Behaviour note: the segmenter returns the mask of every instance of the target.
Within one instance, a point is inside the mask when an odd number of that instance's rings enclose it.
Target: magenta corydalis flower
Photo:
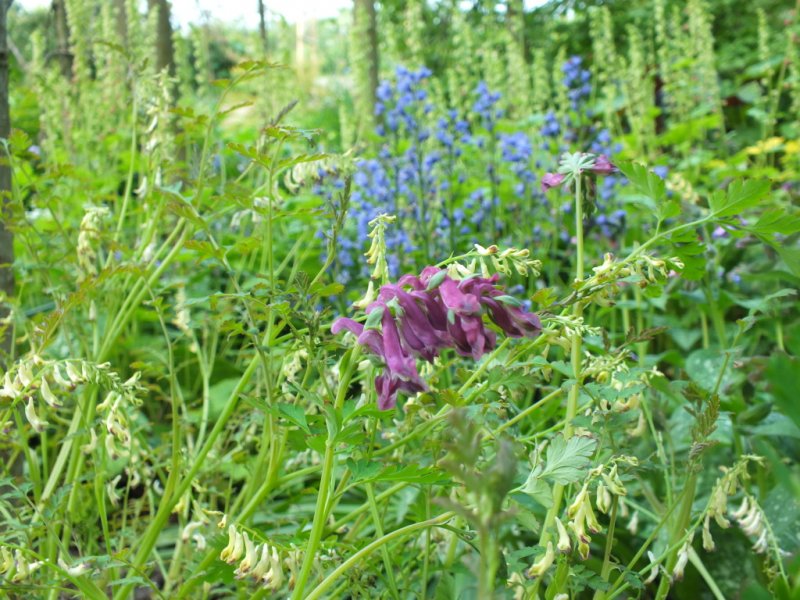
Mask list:
[[[545,193],[552,188],[570,182],[576,177],[587,171],[596,175],[603,176],[610,175],[617,172],[618,168],[611,162],[608,156],[602,154],[595,156],[591,154],[581,153],[576,153],[572,154],[565,154],[560,164],[560,170],[565,172],[547,173],[542,177],[541,184],[542,189]]]
[[[602,154],[597,156],[594,162],[594,166],[590,170],[592,173],[604,176],[612,174],[618,171],[617,167],[612,164],[608,156]]]
[[[562,184],[566,176],[561,173],[547,173],[542,177],[541,184],[542,190],[545,192],[554,187],[556,187]]]
[[[538,317],[522,308],[520,304],[496,285],[499,276],[484,278],[475,276],[460,280],[452,279],[446,271],[435,267],[426,267],[419,276],[403,275],[396,284],[382,285],[377,300],[366,308],[367,315],[381,311],[368,319],[375,326],[368,328],[352,319],[344,317],[336,320],[331,328],[334,335],[344,330],[354,333],[358,341],[385,369],[375,380],[379,408],[383,410],[395,407],[398,393],[411,394],[428,389],[417,371],[416,359],[431,361],[445,348],[451,348],[461,355],[477,359],[496,347],[497,334],[485,325],[484,313],[509,337],[535,336],[542,330]]]

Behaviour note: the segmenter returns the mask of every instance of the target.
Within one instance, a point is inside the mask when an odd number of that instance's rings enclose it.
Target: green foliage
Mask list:
[[[403,65],[433,69],[422,90],[414,135],[373,133],[374,51],[363,15],[306,24],[305,30],[267,13],[267,50],[256,32],[208,21],[174,32],[175,76],[155,72],[155,22],[136,1],[67,0],[65,49],[48,12],[10,9],[12,131],[0,148],[13,176],[3,220],[14,234],[16,287],[0,330],[13,344],[0,372],[0,513],[0,587],[13,596],[114,597],[475,598],[750,597],[797,596],[800,436],[798,283],[800,279],[800,166],[798,22],[778,0],[550,2],[526,12],[522,3],[389,1],[376,4],[381,78]],[[354,299],[374,299],[382,283],[431,264],[448,268],[412,294],[419,301],[445,280],[498,276],[497,308],[518,319],[532,302],[542,326],[538,336],[499,339],[489,352],[470,352],[478,323],[499,338],[500,327],[472,313],[465,333],[449,306],[449,334],[469,341],[415,364],[426,390],[401,396],[398,409],[378,410],[377,397],[386,366],[371,349],[329,329]],[[376,176],[364,164],[397,165],[405,155],[415,169],[390,171],[381,183],[397,217],[382,219],[380,238],[367,254],[365,197]],[[592,88],[577,103],[565,80],[573,54],[584,59],[575,77]],[[382,339],[385,314],[379,306],[360,319],[367,340]],[[480,81],[499,96],[491,122],[475,108]],[[544,194],[539,184],[562,156],[563,181]],[[453,120],[453,144],[444,153],[439,120]],[[402,344],[418,344],[425,333],[399,328]],[[619,170],[596,168],[602,150]],[[389,101],[374,120],[388,127]],[[395,300],[391,315],[401,322],[405,311]]]

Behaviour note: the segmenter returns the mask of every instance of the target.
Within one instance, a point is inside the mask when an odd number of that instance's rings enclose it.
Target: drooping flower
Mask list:
[[[569,553],[572,547],[570,539],[566,528],[558,517],[556,517],[555,521],[557,528],[558,534],[558,538],[557,547],[560,552],[565,553]]]
[[[555,560],[555,553],[553,549],[552,542],[548,541],[545,553],[528,569],[527,574],[531,578],[540,577],[548,570]]]
[[[474,276],[459,280],[452,278],[445,270],[427,266],[419,276],[404,275],[397,282],[381,286],[377,299],[366,308],[370,328],[348,317],[337,318],[331,329],[334,335],[344,330],[354,333],[358,341],[385,369],[375,380],[379,407],[383,410],[395,407],[398,392],[412,394],[427,389],[417,370],[416,359],[432,362],[444,348],[452,348],[459,354],[476,360],[496,347],[496,333],[486,326],[483,318],[486,314],[506,335],[512,337],[536,336],[542,328],[537,316],[524,310],[518,302],[497,286],[498,275],[487,278]]]
[[[618,171],[617,167],[611,163],[610,159],[605,154],[600,154],[595,158],[594,165],[591,169],[592,172],[598,175],[609,175]]]
[[[588,153],[580,152],[576,153],[565,153],[561,158],[558,171],[554,173],[546,173],[542,178],[541,184],[544,192],[563,183],[570,183],[576,178],[587,172],[602,176],[607,176],[616,173],[618,169],[605,154],[596,155]]]
[[[543,191],[546,192],[550,189],[558,186],[562,184],[565,178],[565,174],[559,173],[546,173],[541,180],[541,186]]]

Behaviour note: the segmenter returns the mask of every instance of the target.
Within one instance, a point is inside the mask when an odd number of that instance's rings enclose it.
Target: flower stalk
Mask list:
[[[573,429],[572,422],[577,413],[581,374],[582,336],[581,331],[575,331],[570,342],[571,354],[571,365],[574,381],[567,398],[566,417],[563,431],[566,440],[573,436]],[[576,282],[582,282],[584,277],[584,249],[582,180],[580,172],[574,176],[575,198],[576,250]],[[544,547],[550,541],[552,529],[555,519],[559,515],[564,492],[564,486],[556,483],[553,488],[553,504],[547,514],[540,538],[540,545]],[[579,301],[573,305],[573,316],[577,319],[581,319],[583,315],[583,304]]]
[[[335,448],[338,431],[329,424],[328,433],[323,461],[323,465],[312,527],[306,546],[301,570],[296,582],[292,598],[294,600],[300,600],[303,596],[322,536],[327,516],[328,495],[333,483],[333,472],[335,461]],[[345,398],[358,364],[359,347],[357,346],[345,353],[341,364],[344,368],[333,407],[335,412],[340,410],[344,403]]]

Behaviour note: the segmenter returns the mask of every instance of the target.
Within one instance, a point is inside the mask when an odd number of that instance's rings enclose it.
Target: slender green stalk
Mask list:
[[[535,403],[525,409],[511,419],[500,425],[491,433],[492,437],[497,437],[496,436],[537,411],[548,405],[550,401],[560,397],[563,391],[560,387],[545,396]]]
[[[228,398],[224,407],[205,443],[199,451],[188,471],[170,499],[162,499],[156,513],[145,532],[141,540],[136,554],[131,564],[133,568],[140,569],[147,560],[153,548],[175,505],[183,495],[191,487],[194,478],[203,466],[205,458],[211,450],[233,414],[238,403],[239,396],[243,393],[261,361],[257,354],[252,359]],[[114,596],[114,600],[122,600],[127,598],[134,584],[128,583],[117,590]]]
[[[455,516],[455,512],[448,512],[434,518],[407,526],[385,535],[369,544],[345,561],[320,582],[303,600],[316,600],[322,597],[338,578],[376,550],[389,542],[406,537],[422,529],[439,526],[447,522]]]
[[[614,536],[619,500],[617,496],[613,496],[610,520],[606,537],[606,541],[603,562],[601,569],[601,577],[603,581],[607,582],[609,578],[611,569],[611,554],[614,543]],[[594,596],[594,600],[604,600],[606,594],[601,590],[597,590]]]
[[[689,550],[689,561],[695,568],[701,576],[716,600],[726,600],[724,595],[718,586],[713,576],[706,568],[696,551],[692,547]]]
[[[372,483],[366,483],[365,487],[376,533],[379,538],[384,536],[381,518],[378,509],[374,493]],[[385,545],[381,547],[382,557],[391,594],[395,599],[399,599],[399,595],[396,582],[395,583],[394,573],[391,560],[389,554],[388,549]],[[422,578],[424,583],[426,578]]]
[[[115,243],[119,241],[127,212],[129,202],[133,189],[133,181],[135,173],[137,142],[138,96],[133,85],[132,101],[131,104],[131,127],[130,162],[123,197],[122,205],[120,209],[116,228],[113,239]],[[106,264],[107,266],[112,254],[109,254]]]
[[[306,546],[301,570],[296,582],[292,599],[298,600],[302,598],[316,555],[322,536],[327,514],[326,507],[329,501],[328,497],[333,478],[333,469],[335,461],[335,449],[337,432],[329,426],[329,431],[326,443],[315,512],[310,535]],[[357,366],[359,353],[358,346],[348,352],[341,361],[345,367],[341,377],[337,394],[333,407],[335,411],[340,410],[342,406],[353,375]]]
[[[567,402],[565,422],[563,430],[564,438],[570,438],[573,434],[572,422],[577,414],[582,372],[582,338],[580,332],[575,332],[571,340],[571,364],[574,381],[570,389]],[[576,235],[576,282],[583,282],[584,276],[583,201],[581,187],[581,177],[577,176],[575,180],[575,213]],[[556,483],[553,488],[553,504],[547,513],[540,538],[539,544],[544,547],[550,539],[552,526],[561,509],[564,491],[564,486]],[[583,315],[583,305],[580,301],[573,304],[573,316],[577,319],[581,319]]]

